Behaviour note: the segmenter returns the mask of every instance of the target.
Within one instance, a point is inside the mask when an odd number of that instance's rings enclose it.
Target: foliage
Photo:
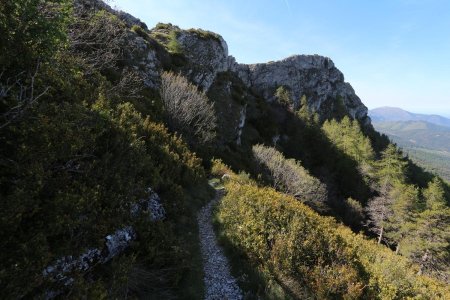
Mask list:
[[[443,182],[438,178],[434,178],[423,192],[424,200],[424,205],[419,207],[417,216],[411,219],[404,226],[410,229],[408,233],[400,243],[401,245],[400,252],[420,265],[420,272],[434,275],[448,282],[450,279],[449,251],[450,247],[449,243],[450,237],[450,209],[447,205],[445,197],[445,192]]]
[[[169,29],[173,26],[172,25],[171,23],[166,24],[164,23],[158,22],[155,27],[157,29]]]
[[[310,105],[306,96],[307,95],[302,95],[299,101],[300,106],[297,112],[297,116],[307,124],[310,125],[318,124],[319,122],[319,116],[317,113],[313,113],[310,108]]]
[[[146,31],[141,27],[138,25],[134,25],[131,27],[131,31],[135,32],[137,34],[141,37],[145,39],[146,40],[148,39],[148,35]]]
[[[21,1],[3,1],[0,5],[0,112],[0,128],[7,126],[23,117],[29,107],[30,107],[49,91],[49,86],[43,84],[48,68],[57,52],[64,47],[66,39],[66,31],[68,8],[68,1],[47,1],[37,0]]]
[[[170,53],[177,54],[181,54],[183,53],[183,49],[180,43],[178,42],[177,37],[177,32],[174,30],[173,30],[169,33],[168,38],[169,40],[167,44],[167,48]]]
[[[293,103],[292,98],[289,91],[283,86],[279,86],[281,87],[278,87],[274,95],[278,103],[284,107],[288,108],[289,107],[294,104]]]
[[[213,32],[201,29],[190,29],[186,31],[190,32],[188,33],[193,33],[200,37],[200,38],[208,40],[208,39],[212,39],[218,41],[220,44],[220,36],[217,34]]]
[[[285,280],[294,281],[306,288],[311,297],[323,299],[401,299],[405,298],[430,299],[446,299],[450,292],[444,283],[422,276],[415,275],[418,269],[416,265],[412,265],[404,258],[397,256],[384,246],[379,246],[360,235],[356,235],[330,218],[321,217],[295,199],[277,192],[269,188],[260,188],[253,184],[243,184],[232,180],[226,183],[227,194],[219,205],[217,215],[222,231],[232,245],[242,250],[253,264],[267,269],[281,281]]]
[[[34,69],[38,61],[48,61],[62,45],[66,37],[65,27],[67,22],[68,10],[68,1],[60,0],[49,1],[37,0],[18,0],[16,1],[3,1],[0,5],[0,47],[1,51],[0,66],[11,75],[8,71],[12,68],[26,72],[26,71]]]
[[[176,75],[172,73],[164,72],[161,77],[162,78],[161,89],[161,96],[167,118],[167,123],[172,130],[180,133],[186,141],[193,145],[198,143],[203,144],[211,142],[215,135],[216,119],[213,105],[208,99],[204,92],[199,92],[196,86],[188,82],[188,80],[180,75]]]
[[[374,159],[375,154],[371,146],[371,142],[362,132],[359,124],[357,120],[351,120],[347,115],[339,122],[333,119],[324,123],[322,128],[329,139],[335,144],[337,148],[341,150],[359,163],[368,163]]]
[[[293,159],[287,159],[279,152],[273,148],[260,145],[255,145],[253,148],[253,154],[256,160],[263,168],[263,170],[267,170],[274,188],[283,192],[289,194],[318,209],[324,208],[324,204],[327,200],[327,191],[326,186],[317,179],[310,175],[308,171],[303,168],[301,164]]]
[[[88,8],[84,6],[78,6],[75,10],[76,16],[69,27],[69,33],[70,43],[69,51],[82,59],[84,64],[89,67],[87,70],[93,72],[99,71],[104,73],[113,71],[118,69],[120,62],[125,59],[125,53],[131,51],[128,39],[128,30],[119,18],[103,10],[96,10]]]
[[[125,100],[120,93],[112,93],[120,84],[108,70],[122,67],[122,43],[127,34],[123,23],[109,13],[94,10],[80,16],[76,10],[69,19],[62,1],[9,1],[0,3],[1,52],[0,59],[4,68],[0,81],[2,118],[18,105],[18,94],[21,88],[34,93],[35,97],[27,97],[27,106],[13,122],[2,123],[0,130],[0,219],[1,233],[0,274],[1,298],[38,298],[50,289],[67,291],[72,298],[120,298],[139,294],[142,284],[128,285],[129,280],[136,277],[136,268],[159,277],[158,283],[147,281],[152,287],[154,295],[167,292],[172,296],[183,275],[191,266],[188,259],[194,249],[183,247],[185,240],[177,228],[185,218],[193,217],[191,198],[185,190],[206,184],[200,159],[193,154],[182,139],[170,133],[165,126],[147,115],[156,111],[145,110],[145,115],[132,103]],[[105,237],[125,225],[133,225],[138,237],[126,254],[104,265],[97,266],[87,272],[75,272],[67,275],[75,279],[73,285],[66,286],[43,277],[42,270],[62,257],[69,255],[77,256],[89,249],[103,246]],[[130,207],[144,197],[149,186],[160,194],[167,216],[165,222],[151,223],[147,215],[131,218]],[[98,47],[85,48],[90,39],[98,40]],[[142,100],[149,103],[159,101],[146,95]],[[65,25],[71,21],[68,31]]]
[[[212,164],[211,169],[211,175],[215,176],[216,177],[221,177],[225,175],[226,174],[232,174],[232,172],[229,167],[224,164],[220,159],[213,159],[211,163]]]

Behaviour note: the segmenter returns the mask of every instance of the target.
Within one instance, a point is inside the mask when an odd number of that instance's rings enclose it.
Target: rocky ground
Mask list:
[[[226,299],[230,300],[239,299],[243,299],[241,290],[237,284],[236,279],[230,274],[230,270],[228,262],[220,246],[218,245],[216,237],[212,224],[212,211],[215,203],[221,199],[222,193],[218,191],[215,198],[201,209],[197,216],[198,221],[199,233],[204,272],[205,296],[205,300],[220,299]]]

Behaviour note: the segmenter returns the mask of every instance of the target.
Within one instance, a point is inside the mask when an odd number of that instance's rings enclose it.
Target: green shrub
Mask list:
[[[167,24],[159,22],[159,23],[156,24],[155,28],[158,29],[170,29],[172,26],[172,24],[170,23]]]
[[[169,39],[167,45],[167,47],[168,51],[174,54],[182,54],[183,50],[181,44],[178,42],[177,37],[177,32],[174,30],[170,32],[168,37]]]
[[[133,25],[131,29],[131,31],[135,32],[137,34],[141,37],[145,39],[146,40],[148,39],[148,35],[146,31],[141,27],[138,25]]]
[[[220,36],[217,34],[213,32],[201,29],[189,29],[188,32],[196,34],[198,36],[203,39],[212,39],[217,41],[220,42]]]
[[[417,266],[410,264],[406,259],[396,255],[388,249],[351,232],[348,228],[337,224],[332,218],[319,216],[309,208],[291,197],[277,192],[270,188],[260,188],[253,184],[236,182],[233,178],[225,184],[227,194],[218,206],[217,219],[223,233],[232,245],[242,251],[255,266],[261,266],[268,270],[281,281],[286,280],[285,287],[295,283],[306,288],[311,296],[320,299],[402,299],[406,298],[417,299],[447,299],[450,292],[444,283],[424,276],[416,276]]]

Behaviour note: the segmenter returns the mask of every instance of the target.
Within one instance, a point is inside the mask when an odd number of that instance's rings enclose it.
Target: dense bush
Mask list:
[[[324,207],[324,204],[327,200],[327,190],[325,185],[321,183],[318,179],[310,175],[308,171],[297,161],[293,159],[287,159],[278,151],[274,148],[261,145],[255,145],[253,148],[253,155],[258,164],[261,166],[263,171],[267,171],[270,181],[276,189],[285,193],[289,194],[310,205],[320,209]]]
[[[186,141],[192,145],[210,143],[215,136],[216,122],[216,118],[213,103],[211,103],[205,93],[198,90],[196,86],[192,84],[183,76],[168,72],[164,72],[161,77],[162,78],[161,89],[161,97],[166,115],[166,119],[170,129],[181,134]]]
[[[168,41],[167,46],[168,51],[173,54],[181,54],[183,53],[183,49],[181,45],[178,41],[177,37],[178,35],[177,31],[173,30],[169,33],[168,37]]]
[[[218,206],[217,217],[222,231],[231,244],[244,252],[252,263],[266,268],[282,282],[287,281],[285,285],[292,285],[293,280],[298,286],[302,286],[309,295],[319,299],[403,299],[408,297],[418,299],[445,299],[450,296],[450,292],[444,283],[422,276],[416,275],[418,267],[409,263],[406,259],[396,255],[386,248],[353,233],[348,229],[338,224],[330,218],[321,217],[306,206],[292,198],[268,188],[260,188],[253,184],[239,182],[235,180],[231,180],[226,183],[227,194]],[[293,296],[301,298],[301,294]]]
[[[205,181],[200,161],[180,138],[170,133],[163,124],[156,122],[133,105],[122,98],[120,93],[109,92],[117,87],[114,75],[104,70],[120,68],[122,39],[127,35],[123,23],[109,13],[92,11],[86,14],[67,16],[64,1],[9,1],[0,3],[0,60],[4,69],[0,71],[0,228],[1,249],[0,254],[0,298],[11,299],[26,297],[37,298],[45,294],[49,289],[66,290],[72,298],[126,298],[133,289],[129,284],[139,268],[149,274],[145,286],[151,286],[155,296],[165,287],[172,293],[189,263],[190,254],[177,230],[191,214],[187,188],[192,189]],[[74,272],[69,276],[75,279],[74,284],[64,287],[43,277],[43,269],[62,257],[70,255],[77,256],[89,249],[103,247],[105,236],[127,225],[134,227],[138,237],[127,253],[105,265],[97,266],[86,272]],[[145,216],[131,218],[130,207],[145,196],[149,186],[160,194],[167,216],[165,222],[153,223]],[[85,48],[90,39],[98,39],[98,48]],[[147,103],[158,101],[144,93],[141,100]],[[66,25],[69,20],[73,21],[68,35]],[[107,36],[111,31],[119,36]],[[151,281],[157,275],[158,282]]]
[[[42,269],[61,256],[79,254],[89,248],[102,245],[104,237],[124,225],[134,224],[137,220],[130,220],[130,205],[144,196],[146,188],[151,187],[159,191],[176,188],[177,184],[190,185],[204,176],[197,157],[191,154],[181,140],[170,135],[164,127],[140,116],[130,104],[122,104],[112,111],[99,102],[92,111],[80,105],[65,103],[60,104],[42,103],[33,112],[34,118],[25,123],[19,123],[3,136],[2,158],[7,159],[0,175],[0,184],[2,188],[1,232],[2,248],[1,256],[2,272],[0,278],[9,282],[2,291],[10,295],[19,295],[28,291],[39,283]],[[178,215],[173,209],[184,205],[178,195],[173,199],[168,199],[165,205],[172,216]],[[22,285],[26,283],[27,289]]]

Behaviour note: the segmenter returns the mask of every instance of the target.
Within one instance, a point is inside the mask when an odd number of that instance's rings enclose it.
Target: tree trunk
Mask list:
[[[427,249],[422,257],[419,272],[418,270],[418,275],[422,275],[423,273],[424,266],[427,260],[428,260],[429,250]]]
[[[382,227],[381,226],[379,235],[378,240],[378,244],[380,244],[382,240],[383,235],[384,227]]]

